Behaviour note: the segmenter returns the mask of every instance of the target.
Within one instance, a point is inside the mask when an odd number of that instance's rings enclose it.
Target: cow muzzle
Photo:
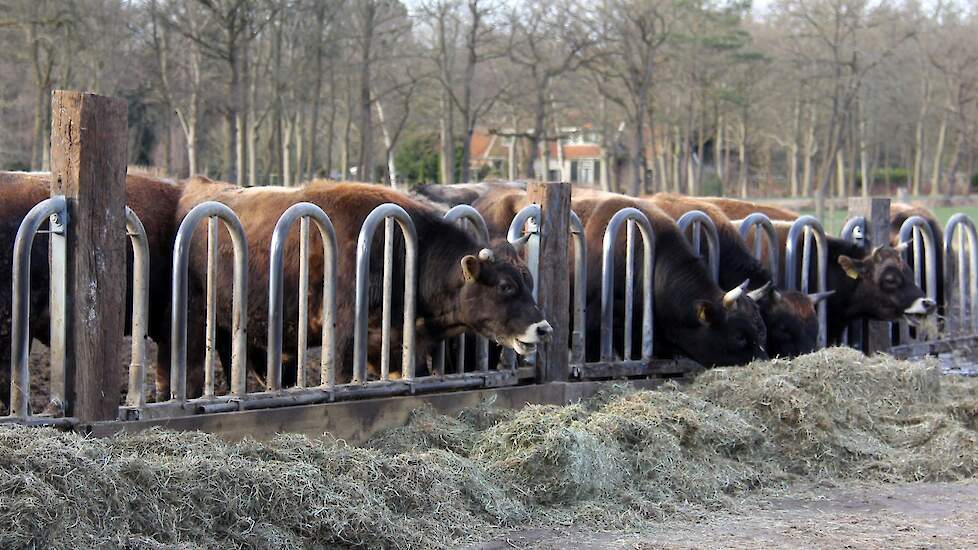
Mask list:
[[[509,338],[507,342],[502,343],[508,347],[511,347],[517,354],[525,356],[534,353],[536,350],[537,344],[549,341],[553,332],[553,328],[548,321],[544,320],[539,322],[529,325],[523,333]]]
[[[927,298],[918,298],[903,312],[905,315],[916,316],[924,316],[933,313],[936,309],[937,305],[934,300]]]

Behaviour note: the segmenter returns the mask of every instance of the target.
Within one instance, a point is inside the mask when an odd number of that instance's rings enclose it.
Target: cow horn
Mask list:
[[[748,292],[748,297],[757,302],[764,298],[767,294],[773,290],[771,281],[769,281],[762,286],[752,291]]]
[[[893,248],[895,249],[897,253],[902,254],[909,248],[909,241],[907,241],[899,244],[895,247]]]
[[[813,305],[816,305],[823,300],[831,296],[835,293],[835,290],[830,290],[828,291],[820,292],[816,293],[808,294],[808,297]]]
[[[517,253],[517,254],[521,253],[528,241],[531,235],[527,234],[512,242],[511,244]]]
[[[491,263],[495,260],[494,254],[492,250],[488,248],[484,248],[479,251],[478,256],[480,260]]]
[[[722,301],[724,308],[728,310],[732,309],[737,300],[742,296],[749,282],[749,278],[733,289],[724,294],[723,301]]]

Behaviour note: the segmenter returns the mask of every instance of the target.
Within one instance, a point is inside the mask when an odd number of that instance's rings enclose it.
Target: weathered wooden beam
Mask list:
[[[848,204],[848,217],[859,216],[865,217],[866,223],[865,241],[871,250],[874,247],[888,244],[890,235],[890,198],[868,198],[850,198]],[[890,324],[886,322],[874,321],[864,321],[862,332],[863,351],[868,354],[874,354],[881,351],[887,351],[891,346]]]
[[[529,183],[527,190],[528,201],[540,205],[541,215],[539,222],[539,261],[538,280],[534,282],[539,288],[538,302],[554,331],[550,342],[539,347],[537,366],[538,370],[538,381],[543,382],[565,381],[568,377],[568,347],[570,326],[569,261],[571,183]]]
[[[64,360],[64,388],[68,414],[86,422],[116,418],[123,378],[121,357],[126,309],[126,251],[125,184],[127,164],[127,104],[125,100],[72,91],[54,91],[52,98],[51,169],[51,194],[66,196],[68,213],[65,264],[67,279],[63,317],[65,325]]]

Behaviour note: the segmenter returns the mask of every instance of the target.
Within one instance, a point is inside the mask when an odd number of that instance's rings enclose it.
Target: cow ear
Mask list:
[[[479,258],[472,255],[466,255],[461,260],[461,266],[463,277],[466,283],[473,282],[478,279],[481,267]]]
[[[864,262],[861,260],[854,259],[848,256],[840,255],[838,259],[838,262],[848,276],[853,279],[857,279],[864,274],[865,269]]]
[[[709,326],[718,321],[718,314],[716,306],[712,302],[704,300],[697,300],[694,304],[697,319],[703,326]]]

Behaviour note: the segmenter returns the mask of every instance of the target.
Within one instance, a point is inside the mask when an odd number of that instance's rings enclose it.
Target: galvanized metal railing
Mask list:
[[[196,229],[204,219],[208,222],[207,294],[205,375],[204,398],[214,397],[214,363],[216,358],[217,262],[217,220],[223,221],[231,236],[234,254],[232,308],[232,343],[230,395],[236,397],[244,396],[247,392],[247,352],[248,250],[243,226],[235,213],[227,205],[209,200],[196,206],[187,213],[177,232],[174,248],[172,282],[171,341],[171,400],[181,403],[187,400],[187,303],[188,271],[191,240]]]
[[[310,221],[316,225],[323,244],[323,283],[321,313],[322,332],[321,336],[320,387],[333,387],[336,382],[336,320],[337,243],[334,229],[330,219],[319,206],[307,202],[296,204],[287,209],[280,217],[273,232],[269,257],[269,308],[266,385],[269,392],[282,389],[282,346],[284,295],[284,256],[290,231],[296,220],[300,222],[299,249],[299,261],[296,388],[306,388],[305,364],[307,356],[309,317],[309,257]]]
[[[931,226],[922,216],[912,216],[904,221],[899,231],[899,238],[898,248],[905,248],[905,252],[912,262],[908,262],[912,267],[914,275],[914,281],[917,286],[924,290],[926,297],[932,300],[936,303],[938,295],[937,269],[939,252],[936,246],[935,239]],[[926,339],[927,335],[923,334],[919,331],[912,335],[907,322],[899,322],[900,344]]]
[[[848,219],[840,232],[840,239],[861,245],[865,245],[865,239],[867,232],[865,216],[855,216]],[[841,335],[841,342],[851,347],[855,347],[861,349],[863,345],[862,330],[862,326],[861,322],[857,320],[850,323],[843,331]]]
[[[34,239],[44,221],[49,221],[49,232],[53,235],[64,235],[67,219],[67,204],[64,196],[56,196],[41,201],[28,212],[18,228],[14,243],[12,274],[11,368],[10,410],[7,418],[27,423],[35,419],[30,410],[30,390],[29,349],[31,337],[29,328],[30,310],[30,262]],[[55,332],[61,332],[56,337],[63,346],[65,325],[63,317],[59,320],[53,314],[51,320],[52,342],[52,378],[59,376],[64,379],[64,353],[54,354]],[[63,290],[65,273],[62,269],[61,273],[51,273],[52,295],[56,294],[53,287],[60,285]],[[52,391],[51,400],[56,407],[65,410],[65,395],[56,395]],[[66,264],[63,256],[51,263],[60,262],[61,267]],[[58,250],[52,250],[52,254],[57,254]],[[63,313],[63,302],[59,311]],[[65,253],[62,245],[60,252]]]
[[[539,223],[541,212],[539,205],[535,204],[529,204],[518,212],[514,217],[507,232],[507,239],[516,249],[518,253],[524,253],[524,258],[534,283],[532,294],[534,301],[538,303],[539,285],[536,283],[539,279]],[[509,349],[503,349],[501,363],[504,368],[515,368],[517,364],[515,351]],[[524,362],[528,365],[535,365],[535,355],[524,358]]]
[[[776,280],[780,272],[780,257],[779,252],[780,248],[777,234],[773,224],[767,216],[761,213],[753,213],[739,221],[738,227],[740,235],[745,244],[750,245],[750,235],[753,230],[753,254],[758,261],[764,261],[763,246],[766,238],[767,245],[768,267],[769,271]]]
[[[788,234],[785,253],[785,290],[799,290],[804,293],[810,293],[810,281],[812,246],[814,240],[817,258],[817,292],[821,293],[827,291],[827,274],[828,246],[822,225],[815,217],[805,215],[798,218],[792,225]],[[827,340],[827,303],[823,300],[817,306],[819,329],[817,344],[819,348],[825,347]],[[799,251],[801,255],[801,271],[799,280]],[[799,240],[803,241],[799,248]]]
[[[951,331],[958,334],[978,334],[978,232],[973,221],[966,214],[958,213],[951,217],[945,228],[944,235],[945,277],[944,281],[946,306],[945,311],[952,323]],[[956,269],[956,278],[951,268],[952,258]],[[956,309],[952,302],[958,301]],[[955,246],[955,237],[957,237],[957,246]],[[957,283],[955,288],[955,278]]]
[[[571,352],[569,362],[573,364],[579,364],[584,362],[586,355],[586,312],[587,290],[587,250],[584,226],[576,213],[571,210],[570,217],[571,238],[573,242],[574,258],[574,290],[572,298],[573,310],[573,324],[571,336]]]
[[[394,223],[398,223],[405,242],[404,269],[404,283],[401,380],[413,380],[415,372],[415,319],[417,282],[416,278],[418,242],[414,224],[407,212],[401,207],[391,202],[377,206],[363,222],[358,240],[356,266],[356,310],[354,341],[353,383],[367,383],[367,352],[369,301],[370,252],[374,234],[381,221],[385,223],[383,290],[381,370],[381,380],[390,380],[390,318],[392,306]]]
[[[685,213],[676,221],[681,233],[686,234],[690,230],[689,240],[694,253],[698,256],[702,256],[701,239],[701,233],[705,230],[708,246],[707,264],[710,275],[716,283],[719,279],[719,240],[716,226],[711,218],[702,211],[692,210]]]
[[[471,206],[462,204],[451,208],[444,216],[445,220],[452,223],[468,223],[481,245],[488,246],[490,241],[489,231],[486,222],[480,213]],[[480,336],[476,339],[476,354],[477,370],[486,372],[489,368],[489,343],[487,338]],[[457,373],[461,374],[465,372],[466,334],[460,334],[456,340],[457,362]],[[442,342],[437,346],[435,356],[433,360],[433,367],[438,374],[445,374],[445,365],[446,343]]]
[[[126,207],[126,227],[133,251],[132,311],[131,334],[131,356],[126,406],[138,409],[146,404],[145,380],[146,376],[146,342],[148,327],[150,263],[151,260],[148,239],[144,226],[134,211]]]
[[[625,208],[616,213],[608,223],[603,241],[601,300],[600,356],[602,361],[614,361],[613,337],[615,244],[622,225],[637,226],[643,238],[643,314],[641,359],[650,360],[653,354],[653,321],[654,303],[653,290],[655,250],[654,234],[649,220],[640,210],[633,208]],[[632,359],[633,311],[632,304],[633,298],[628,281],[633,279],[633,268],[634,258],[632,254],[626,254],[626,282],[623,354],[622,360]],[[626,235],[626,248],[631,249],[631,235]]]

